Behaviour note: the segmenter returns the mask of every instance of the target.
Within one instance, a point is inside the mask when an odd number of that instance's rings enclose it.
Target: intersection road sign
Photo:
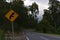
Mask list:
[[[19,16],[18,13],[14,12],[16,11],[10,10],[5,16],[8,20],[12,22]]]

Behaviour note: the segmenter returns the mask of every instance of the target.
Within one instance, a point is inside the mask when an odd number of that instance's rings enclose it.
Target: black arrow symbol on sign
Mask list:
[[[9,18],[10,19],[15,16],[13,15],[16,13],[12,13]]]

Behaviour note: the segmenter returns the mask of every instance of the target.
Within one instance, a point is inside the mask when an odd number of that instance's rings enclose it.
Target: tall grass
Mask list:
[[[0,40],[5,40],[5,38],[4,31],[2,30],[0,30]]]

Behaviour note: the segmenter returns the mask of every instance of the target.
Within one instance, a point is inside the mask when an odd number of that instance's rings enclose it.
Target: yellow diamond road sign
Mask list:
[[[12,22],[19,16],[15,11],[11,10],[4,16],[8,19],[8,20]]]

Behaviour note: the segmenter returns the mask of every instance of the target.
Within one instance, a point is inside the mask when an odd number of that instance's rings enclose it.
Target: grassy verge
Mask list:
[[[45,33],[45,34],[53,36],[57,36],[60,37],[60,34],[56,34],[50,33]]]
[[[2,30],[0,30],[0,40],[5,40],[4,31]]]

